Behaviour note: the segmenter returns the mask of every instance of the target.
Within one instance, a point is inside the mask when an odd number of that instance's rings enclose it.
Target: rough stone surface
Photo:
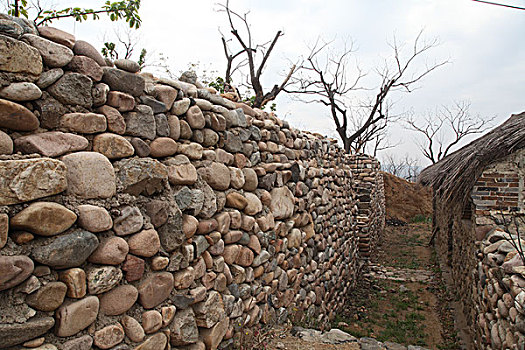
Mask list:
[[[67,173],[68,185],[67,192],[81,198],[108,198],[112,196],[116,193],[115,173],[112,165],[104,155],[96,152],[80,152],[63,156],[62,161],[67,165]]]
[[[159,237],[157,233],[154,229],[145,230],[133,235],[128,241],[130,252],[135,255],[143,257],[152,257],[159,251],[160,247],[160,241]]]
[[[100,67],[94,60],[89,57],[85,56],[74,56],[68,64],[66,68],[69,70],[85,75],[89,77],[94,81],[97,82],[101,80],[103,75],[103,71]]]
[[[153,157],[160,158],[169,156],[173,155],[177,152],[178,146],[176,142],[172,139],[167,137],[159,137],[154,140],[150,145],[150,155]]]
[[[86,149],[89,143],[86,138],[78,135],[56,131],[52,131],[20,137],[14,141],[15,149],[25,154],[37,153],[47,157],[57,157],[70,152],[80,151]]]
[[[150,195],[160,191],[164,188],[164,184],[167,180],[168,174],[166,167],[158,161],[151,159],[131,159],[120,161],[117,166],[117,178],[119,187],[122,187],[124,192],[137,196],[141,194]]]
[[[70,72],[65,74],[56,82],[47,89],[50,94],[59,101],[67,105],[78,105],[84,107],[91,107],[93,102],[92,93],[92,82],[90,78],[82,74]]]
[[[97,134],[93,140],[93,151],[98,152],[104,155],[109,159],[118,159],[128,157],[134,155],[134,149],[130,142],[123,137],[119,135],[110,133]]]
[[[126,125],[126,129],[125,134],[128,135],[135,136],[151,140],[155,139],[156,133],[156,127],[155,118],[153,112],[149,106],[140,105],[135,108],[134,111],[126,113],[124,115]]]
[[[121,280],[123,276],[122,272],[119,268],[112,266],[105,266],[101,267],[91,268],[86,274],[88,286],[88,292],[91,294],[100,294],[108,291],[114,288]]]
[[[65,231],[73,225],[77,219],[77,215],[60,204],[52,202],[38,202],[33,203],[13,217],[10,222],[13,229],[26,230],[42,236],[51,236],[56,235]]]
[[[46,245],[34,248],[32,255],[35,260],[40,263],[55,268],[62,269],[80,266],[91,254],[97,247],[99,242],[96,236],[86,231],[79,230],[73,233],[59,236],[50,243]]]
[[[114,68],[104,68],[104,72],[102,80],[105,83],[109,85],[112,90],[120,91],[134,96],[138,96],[143,93],[145,86],[145,82],[142,76]]]
[[[107,127],[107,122],[105,116],[101,114],[91,113],[69,113],[62,116],[60,120],[60,127],[65,130],[80,133],[88,134],[92,134],[106,131]]]
[[[39,78],[43,68],[42,58],[38,50],[23,42],[0,34],[0,71],[9,73],[13,77],[17,77],[26,81],[33,81]]]
[[[284,219],[288,218],[292,216],[294,209],[293,193],[286,187],[281,187],[279,188],[274,188],[271,192],[271,198],[270,209],[276,219]]]
[[[170,340],[171,345],[178,346],[191,344],[197,342],[198,340],[199,331],[195,321],[194,313],[191,307],[183,310],[177,311],[174,321],[171,323],[170,328],[171,333]]]
[[[12,160],[4,161],[0,161],[0,205],[6,205],[24,202],[56,194],[65,190],[67,186],[66,171],[67,168],[63,162],[57,160],[46,158],[40,159]]]
[[[123,341],[125,336],[124,330],[121,325],[119,323],[107,326],[95,332],[94,337],[94,344],[101,349],[109,349],[117,345]]]
[[[41,55],[43,60],[46,65],[52,68],[62,67],[66,65],[70,62],[73,57],[73,53],[72,50],[65,46],[51,41],[39,36],[31,34],[23,34],[22,39],[38,50]]]

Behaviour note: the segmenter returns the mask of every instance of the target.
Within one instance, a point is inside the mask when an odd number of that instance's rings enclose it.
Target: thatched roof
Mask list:
[[[422,171],[418,179],[421,184],[434,187],[434,194],[438,193],[448,203],[458,203],[465,204],[476,181],[481,174],[485,167],[525,147],[525,112],[517,115],[512,115],[508,120],[485,135],[473,141],[469,144]]]

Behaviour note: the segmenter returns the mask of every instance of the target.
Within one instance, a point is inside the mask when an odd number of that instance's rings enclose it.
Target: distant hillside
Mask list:
[[[403,179],[388,173],[383,173],[384,177],[386,204],[386,213],[387,219],[409,222],[418,215],[422,215],[428,217],[432,215],[432,193],[431,189]]]

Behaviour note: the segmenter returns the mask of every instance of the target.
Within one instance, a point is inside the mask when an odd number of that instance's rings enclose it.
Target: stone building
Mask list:
[[[525,140],[525,113],[513,116],[500,126],[423,171],[419,179],[421,183],[432,186],[434,193],[433,241],[441,261],[450,274],[450,287],[457,298],[458,324],[462,331],[470,349],[522,349],[525,344],[525,321],[523,303],[525,299],[525,272],[521,237],[525,228],[523,216],[525,212],[524,192]]]

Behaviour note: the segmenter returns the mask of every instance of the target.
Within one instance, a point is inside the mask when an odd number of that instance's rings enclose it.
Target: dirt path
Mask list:
[[[431,236],[429,223],[420,223],[401,226],[387,226],[376,253],[372,258],[369,272],[359,281],[359,285],[353,293],[353,303],[334,321],[333,326],[342,330],[356,337],[355,341],[337,345],[331,345],[299,339],[284,331],[269,342],[269,349],[303,350],[307,349],[326,350],[331,349],[344,350],[419,349],[423,348],[452,350],[459,349],[452,318],[448,305],[448,297],[445,293],[441,279],[441,274],[432,249],[426,246]],[[383,343],[377,343],[371,337]]]

